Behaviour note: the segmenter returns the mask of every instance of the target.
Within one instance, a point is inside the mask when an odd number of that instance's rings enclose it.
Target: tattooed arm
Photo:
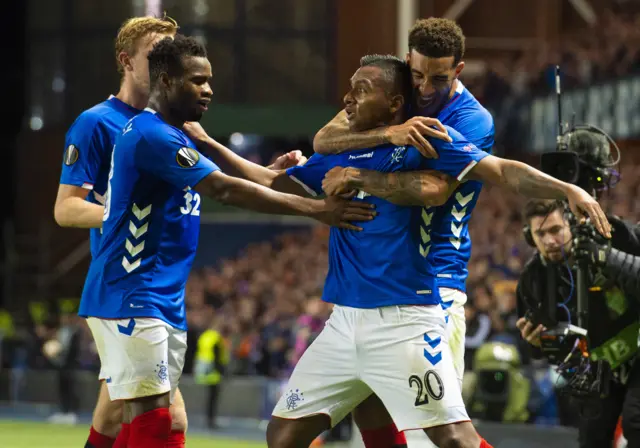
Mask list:
[[[436,118],[415,117],[402,124],[388,127],[380,127],[361,132],[354,132],[350,130],[346,113],[343,109],[339,114],[319,131],[314,138],[313,145],[315,152],[325,155],[339,153],[351,150],[375,147],[387,143],[398,145],[413,145],[427,158],[437,158],[437,153],[424,136],[432,137],[450,142],[451,140],[444,126]]]
[[[398,205],[436,206],[444,204],[450,195],[457,188],[458,182],[452,181],[450,177],[434,171],[421,171],[386,173],[363,169],[336,167],[328,172],[323,181],[323,189],[327,195],[337,195],[353,190],[361,190],[373,196],[381,198]]]
[[[479,162],[470,172],[465,179],[472,179],[484,181],[494,184],[503,186],[514,192],[521,194],[527,197],[542,199],[564,199],[571,185],[556,179],[526,164],[517,161],[504,159],[493,156],[487,156]]]
[[[574,185],[563,182],[521,162],[499,158],[494,156],[487,156],[476,164],[465,179],[475,179],[499,185],[530,198],[547,199],[562,199],[567,198],[572,212],[580,219],[584,218],[584,213],[588,214],[595,226],[602,235],[610,238],[611,227],[605,215],[600,206],[594,198],[581,188]]]

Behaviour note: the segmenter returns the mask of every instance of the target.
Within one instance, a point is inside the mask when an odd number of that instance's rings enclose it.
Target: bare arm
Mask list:
[[[583,219],[586,212],[600,233],[607,238],[611,237],[611,226],[597,201],[586,192],[577,186],[563,182],[521,162],[504,159],[489,155],[480,161],[465,178],[470,179],[475,179],[499,185],[530,198],[547,199],[562,199],[567,198],[572,211],[579,219]]]
[[[336,195],[355,189],[364,191],[369,194],[399,205],[437,206],[444,204],[452,192],[459,183],[440,173],[433,171],[422,171],[387,173],[370,170],[337,167],[328,172],[323,181],[323,189],[327,194]]]
[[[349,128],[346,112],[342,109],[336,116],[315,135],[313,143],[314,151],[321,154],[330,154],[343,152],[347,150],[360,149],[378,146],[388,142],[385,136],[388,127],[383,127],[361,132],[352,132]]]
[[[186,123],[185,129],[197,144],[198,148],[211,156],[214,160],[227,174],[245,179],[271,189],[286,193],[293,194],[304,197],[309,196],[303,187],[291,180],[284,170],[274,170],[254,163],[238,155],[230,149],[208,136],[202,127],[197,123]]]
[[[506,187],[510,190],[528,197],[542,199],[564,199],[567,195],[570,185],[554,178],[528,165],[521,162],[501,158],[489,155],[479,162],[466,177],[468,179],[485,181],[494,184]]]
[[[217,165],[226,173],[233,176],[242,178],[270,188],[274,179],[279,173],[245,159],[210,137],[206,136],[205,138],[197,139],[197,145],[199,149],[211,156]]]
[[[222,167],[228,173],[233,175],[250,181],[271,189],[281,192],[305,197],[309,196],[302,186],[291,180],[284,170],[275,170],[259,165],[241,157],[231,150],[213,139],[210,139],[206,147],[207,153],[211,155],[216,163]]]
[[[196,143],[199,149],[211,156],[214,160],[227,174],[249,180],[265,187],[285,193],[293,194],[304,197],[309,196],[307,192],[302,186],[291,180],[284,170],[274,170],[273,166],[265,167],[252,162],[238,155],[233,151],[210,137],[199,123],[189,123],[184,124],[184,129]],[[297,163],[307,161],[300,151],[292,151],[283,156]]]
[[[375,128],[367,131],[355,132],[350,130],[345,110],[342,110],[326,125],[315,135],[313,144],[315,152],[322,154],[340,153],[346,151],[373,147],[388,143],[399,145],[414,145],[426,158],[438,158],[437,153],[424,136],[432,137],[442,140],[451,141],[446,129],[437,119],[425,117],[414,117],[402,124],[392,126]]]
[[[219,171],[215,171],[200,182],[194,189],[200,193],[210,197],[223,204],[236,206],[253,211],[270,214],[307,216],[330,225],[355,230],[362,230],[348,222],[350,221],[369,221],[373,216],[370,204],[333,198],[325,200],[314,200],[277,192],[251,182],[225,175]]]
[[[101,228],[103,220],[104,208],[103,206],[86,201],[86,198],[90,190],[75,186],[63,184],[60,183],[54,209],[54,217],[57,223],[62,227],[91,228]]]

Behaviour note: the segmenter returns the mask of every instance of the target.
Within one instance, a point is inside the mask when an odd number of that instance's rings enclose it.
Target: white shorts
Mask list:
[[[448,317],[447,322],[447,330],[449,345],[453,358],[453,362],[460,385],[462,385],[464,370],[465,340],[466,330],[466,319],[464,310],[464,306],[467,300],[467,295],[463,292],[458,290],[447,288],[439,288],[439,292],[442,302]]]
[[[111,400],[124,400],[169,393],[172,402],[183,368],[187,344],[185,331],[179,330],[158,319],[152,318],[102,319],[90,317],[87,321],[95,341],[101,363],[100,379],[106,381]]]
[[[372,309],[356,309],[336,305],[324,329],[301,357],[282,396],[276,405],[272,415],[280,418],[295,419],[323,413],[330,417],[332,426],[336,424],[372,393],[376,393],[388,410],[399,430],[420,429],[469,420],[465,409],[447,341],[445,315],[441,306],[394,306]]]

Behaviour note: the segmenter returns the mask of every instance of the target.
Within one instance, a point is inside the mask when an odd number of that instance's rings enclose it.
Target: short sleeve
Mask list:
[[[448,132],[453,141],[450,143],[443,140],[432,138],[427,139],[438,153],[439,159],[425,159],[426,168],[442,172],[451,176],[462,182],[467,174],[472,170],[474,166],[489,154],[481,150],[464,138],[460,133],[449,127],[447,127]]]
[[[60,180],[60,184],[72,185],[92,190],[98,176],[102,162],[101,158],[108,150],[109,140],[102,127],[98,117],[84,112],[76,120],[68,131],[65,138],[65,147]]]
[[[310,195],[315,196],[323,194],[322,185],[322,181],[328,171],[336,165],[335,156],[326,156],[318,154],[314,154],[304,165],[292,167],[286,170],[287,175],[294,181],[302,186]]]
[[[135,159],[136,166],[141,170],[151,173],[180,189],[193,188],[203,179],[211,173],[220,169],[217,165],[194,149],[186,140],[176,133],[166,132],[166,128],[160,127],[157,132],[145,132],[136,148]]]

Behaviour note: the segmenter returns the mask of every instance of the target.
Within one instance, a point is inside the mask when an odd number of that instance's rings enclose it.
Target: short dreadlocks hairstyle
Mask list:
[[[409,36],[409,49],[414,50],[423,55],[431,58],[454,57],[454,66],[459,63],[464,55],[465,47],[465,37],[461,28],[455,21],[448,19],[434,17],[426,19],[418,19],[410,31]]]
[[[383,72],[386,81],[392,86],[393,91],[387,93],[394,94],[399,94],[403,95],[407,106],[410,102],[412,93],[412,83],[410,67],[406,62],[395,56],[387,55],[372,54],[364,56],[360,59],[360,67],[373,66],[380,68]]]
[[[150,52],[148,56],[149,64],[149,73],[151,86],[155,85],[161,73],[166,73],[173,78],[181,76],[184,70],[182,58],[187,57],[207,57],[207,53],[205,47],[194,38],[185,36],[180,34],[176,34],[175,38],[166,38],[158,42]]]

